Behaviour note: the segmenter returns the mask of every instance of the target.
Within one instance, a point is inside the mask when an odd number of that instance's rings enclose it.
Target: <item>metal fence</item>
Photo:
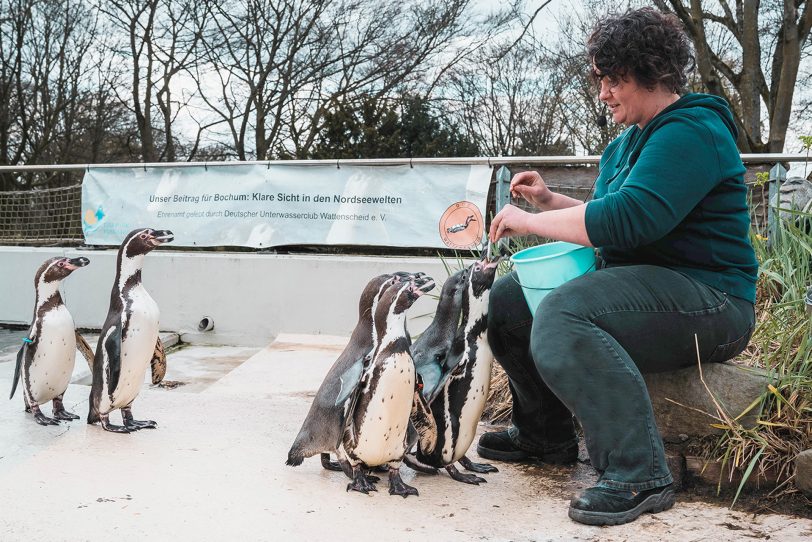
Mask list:
[[[504,164],[514,173],[521,170],[534,169],[541,171],[551,189],[580,200],[589,199],[600,156],[575,157],[571,156],[553,157],[380,159],[370,160],[321,160],[305,161],[299,160],[268,162],[216,162],[132,164],[0,166],[0,174],[11,172],[50,172],[83,171],[88,168],[155,168],[200,166],[215,167],[250,164],[301,165],[410,165],[421,163],[437,164],[490,165],[493,172],[490,192],[488,198],[488,216],[495,208],[495,172]],[[0,192],[0,244],[41,246],[54,245],[83,245],[81,195],[81,184],[66,187],[49,189]],[[751,207],[754,223],[761,225],[767,223],[766,188],[762,185],[756,187],[755,173],[767,171],[776,163],[801,162],[806,160],[806,156],[790,154],[767,154],[763,155],[741,155],[748,169],[745,179],[751,189]]]

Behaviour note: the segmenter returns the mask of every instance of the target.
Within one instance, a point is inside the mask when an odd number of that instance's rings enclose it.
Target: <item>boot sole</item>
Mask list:
[[[510,451],[504,451],[487,448],[477,445],[477,454],[482,458],[486,459],[506,462],[539,461],[550,464],[569,464],[577,462],[577,451],[575,454],[569,453],[554,453],[539,455],[535,455],[522,450]]]
[[[489,448],[485,448],[479,445],[477,447],[477,453],[481,458],[506,462],[518,462],[533,458],[529,453],[521,450],[511,451],[502,451]]]
[[[675,493],[673,489],[669,488],[661,493],[650,496],[634,508],[624,512],[602,512],[581,510],[570,507],[568,513],[569,517],[575,521],[583,524],[599,526],[624,524],[632,521],[644,513],[658,513],[669,509],[675,504]]]

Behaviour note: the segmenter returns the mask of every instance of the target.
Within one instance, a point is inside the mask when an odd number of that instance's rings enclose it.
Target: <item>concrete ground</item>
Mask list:
[[[645,515],[632,524],[607,529],[580,525],[566,518],[569,494],[593,481],[587,465],[568,467],[498,465],[501,472],[487,475],[488,483],[474,487],[454,482],[447,475],[425,476],[404,468],[404,481],[419,488],[420,496],[406,499],[388,495],[385,482],[379,483],[379,492],[368,496],[344,491],[348,480],[340,473],[323,471],[316,457],[295,468],[284,466],[285,457],[324,373],[343,348],[346,338],[283,335],[265,349],[187,346],[169,353],[167,379],[187,383],[171,389],[145,386],[133,409],[136,418],[157,420],[159,428],[126,435],[112,434],[79,420],[56,427],[39,427],[23,409],[22,397],[0,401],[0,533],[1,541],[156,540],[508,540],[628,540],[729,541],[746,539],[809,540],[812,535],[812,521],[780,515],[750,516],[708,504],[678,502],[673,509],[656,515]],[[10,390],[15,352],[23,332],[0,332],[0,390]],[[77,372],[65,398],[68,409],[86,417],[88,389],[77,360]]]

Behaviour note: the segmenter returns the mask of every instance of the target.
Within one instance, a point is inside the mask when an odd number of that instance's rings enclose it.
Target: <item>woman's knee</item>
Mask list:
[[[536,313],[531,333],[531,352],[538,371],[545,380],[551,379],[558,380],[578,373],[583,364],[578,358],[579,329],[589,322],[589,301],[577,290],[568,292],[563,288],[559,288],[544,297]]]

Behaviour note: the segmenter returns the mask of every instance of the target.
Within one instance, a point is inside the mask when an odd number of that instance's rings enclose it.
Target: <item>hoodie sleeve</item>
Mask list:
[[[619,189],[587,204],[585,219],[588,237],[594,246],[614,246],[631,248],[654,242],[673,230],[691,211],[722,179],[720,164],[714,132],[704,121],[688,114],[674,117],[656,128],[643,146],[636,161],[631,168]]]

